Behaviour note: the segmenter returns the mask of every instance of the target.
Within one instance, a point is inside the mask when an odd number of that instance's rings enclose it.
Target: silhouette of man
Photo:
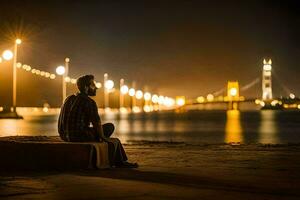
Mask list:
[[[75,94],[68,96],[64,102],[61,109],[58,122],[58,131],[60,136],[64,141],[73,142],[99,142],[104,141],[108,143],[109,147],[110,158],[110,162],[111,166],[120,167],[126,167],[133,168],[138,167],[137,163],[131,163],[127,162],[127,157],[124,149],[119,139],[115,138],[110,138],[115,128],[112,123],[108,123],[101,125],[101,121],[100,117],[98,113],[98,108],[96,102],[88,96],[96,96],[96,87],[93,75],[85,75],[78,78],[77,85],[79,92]]]

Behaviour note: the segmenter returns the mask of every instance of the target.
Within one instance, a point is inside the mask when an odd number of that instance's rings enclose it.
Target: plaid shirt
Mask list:
[[[80,141],[95,140],[95,138],[99,137],[99,133],[96,133],[96,129],[90,126],[93,124],[100,124],[100,117],[98,113],[98,109],[95,101],[87,96],[86,94],[79,93],[68,96],[61,109],[58,122],[58,131],[61,138],[66,141]]]

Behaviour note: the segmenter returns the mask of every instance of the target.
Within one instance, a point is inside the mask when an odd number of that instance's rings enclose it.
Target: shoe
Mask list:
[[[131,163],[126,161],[122,163],[121,163],[115,166],[118,168],[138,168],[138,164],[136,163]]]

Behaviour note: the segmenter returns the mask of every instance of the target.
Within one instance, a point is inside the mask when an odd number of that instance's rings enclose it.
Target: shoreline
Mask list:
[[[73,171],[38,171],[0,172],[0,196],[9,199],[33,199],[37,198],[60,199],[184,199],[291,199],[300,199],[300,144],[272,145],[243,144],[239,145],[217,144],[188,145],[183,143],[144,142],[142,143],[128,144],[124,145],[130,161],[139,163],[140,167],[136,169],[81,170]]]

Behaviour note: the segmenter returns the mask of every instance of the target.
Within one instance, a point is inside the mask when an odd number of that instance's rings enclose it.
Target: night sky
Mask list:
[[[21,37],[23,42],[19,49],[19,61],[44,70],[54,72],[56,66],[64,63],[64,57],[70,57],[70,76],[75,77],[85,74],[94,74],[99,81],[103,82],[103,73],[107,72],[113,80],[117,81],[123,77],[128,85],[135,79],[138,87],[142,89],[146,87],[149,91],[173,97],[177,95],[185,95],[191,98],[217,91],[225,87],[228,80],[238,80],[242,86],[261,76],[262,62],[263,57],[271,57],[273,61],[273,69],[277,76],[274,80],[275,96],[286,95],[287,88],[296,94],[300,96],[300,83],[299,79],[300,69],[298,58],[300,54],[300,19],[299,15],[300,5],[297,1],[265,1],[261,0],[237,1],[218,1],[214,0],[204,1],[144,1],[103,1],[99,2],[87,1],[60,1],[48,3],[41,1],[1,1],[0,14],[0,50],[11,47],[15,37]],[[42,104],[41,99],[55,105],[60,103],[60,80],[52,81],[37,77],[25,72],[20,72],[18,82],[18,105],[25,105]],[[0,87],[0,105],[10,101],[10,64],[1,64]],[[248,97],[261,96],[260,83],[249,90],[241,94]],[[69,88],[69,93],[74,92],[76,88]]]

